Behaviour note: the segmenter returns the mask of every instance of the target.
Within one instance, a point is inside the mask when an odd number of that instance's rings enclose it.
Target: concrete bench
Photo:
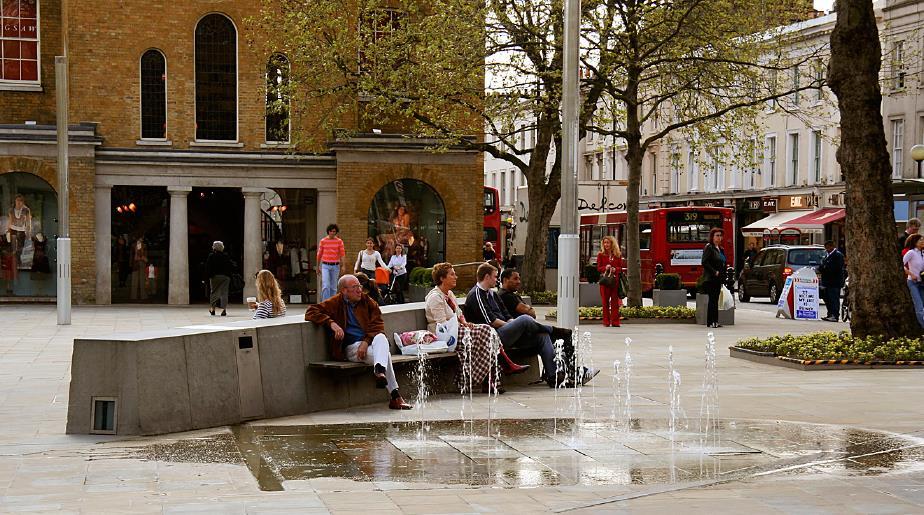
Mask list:
[[[302,313],[291,316],[264,320],[249,320],[213,325],[197,325],[156,331],[74,339],[66,433],[75,434],[158,434],[235,424],[254,419],[280,417],[385,402],[388,396],[375,386],[368,364],[330,361],[327,331],[303,319]],[[413,379],[417,357],[397,355],[392,333],[426,328],[423,302],[381,308],[402,394],[413,400],[417,387]],[[459,363],[453,353],[428,356],[428,391],[435,393],[456,391],[454,380]],[[537,371],[510,378],[504,385],[526,384],[538,374],[538,358],[527,360]]]

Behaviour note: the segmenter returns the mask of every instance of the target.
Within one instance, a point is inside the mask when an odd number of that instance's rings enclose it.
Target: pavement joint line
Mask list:
[[[915,444],[856,455],[844,456],[775,468],[766,471],[740,475],[723,479],[718,479],[710,481],[703,481],[663,488],[658,488],[646,491],[603,499],[553,511],[555,513],[564,513],[581,509],[591,508],[624,501],[667,493],[707,487],[752,479],[780,473],[848,460],[854,460],[862,458],[924,447],[924,442]]]

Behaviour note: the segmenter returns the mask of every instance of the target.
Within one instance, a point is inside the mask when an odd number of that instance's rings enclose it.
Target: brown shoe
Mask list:
[[[413,409],[413,406],[405,402],[403,398],[399,396],[397,398],[390,400],[388,405],[389,409],[396,410],[409,410]]]

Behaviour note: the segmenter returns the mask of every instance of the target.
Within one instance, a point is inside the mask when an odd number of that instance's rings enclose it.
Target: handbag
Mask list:
[[[618,289],[618,293],[617,293],[620,298],[624,298],[627,297],[628,290],[628,286],[626,274],[620,272],[619,277]]]
[[[600,277],[599,282],[600,285],[609,288],[616,286],[617,282],[617,278],[610,274],[605,274]]]

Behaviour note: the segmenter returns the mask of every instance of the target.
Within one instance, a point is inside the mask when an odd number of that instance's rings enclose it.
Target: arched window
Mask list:
[[[196,140],[237,140],[237,34],[234,25],[229,18],[220,14],[210,14],[200,19],[195,32],[196,129]]]
[[[415,266],[429,266],[445,260],[446,224],[446,213],[443,200],[431,185],[415,179],[405,178],[389,182],[377,192],[368,211],[368,236],[376,240],[384,259],[388,260],[393,253],[396,245],[400,244],[404,247],[409,270]]]
[[[290,142],[290,123],[289,118],[290,110],[289,81],[290,65],[286,55],[276,53],[272,55],[267,63],[266,78],[266,123],[265,138],[267,142]]]
[[[142,55],[140,63],[141,93],[141,139],[166,139],[166,65],[164,55],[158,50],[152,49],[147,51]]]

